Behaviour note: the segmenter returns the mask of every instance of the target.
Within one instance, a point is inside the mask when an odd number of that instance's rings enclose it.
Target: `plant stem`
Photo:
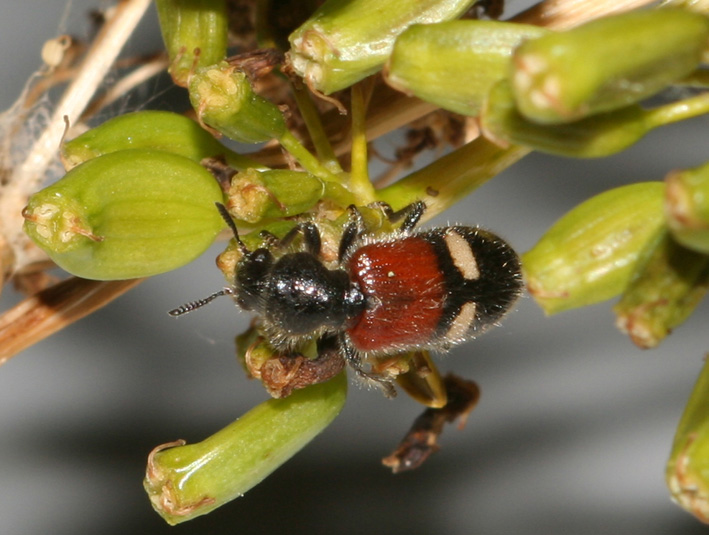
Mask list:
[[[342,172],[342,169],[333,150],[332,146],[323,126],[321,117],[312,100],[308,91],[300,87],[296,87],[295,84],[291,84],[295,100],[311,139],[317,155],[322,164],[330,171],[337,174]]]
[[[397,210],[417,200],[424,200],[428,206],[423,219],[429,219],[450,207],[472,191],[516,162],[530,152],[530,149],[514,145],[504,148],[490,142],[483,138],[478,138],[388,187],[377,191],[377,198],[388,203]]]
[[[117,281],[98,281],[72,277],[40,292],[30,298],[26,299],[0,316],[0,365],[5,363],[14,355],[67,326],[101,308],[108,303],[140,283],[143,279],[136,279]]]
[[[351,134],[352,138],[350,188],[361,200],[361,204],[367,204],[375,200],[374,189],[369,178],[366,130],[366,99],[364,94],[365,88],[364,83],[360,82],[351,87],[351,107],[352,125]]]
[[[334,181],[339,182],[339,178],[327,168],[287,129],[285,132],[278,140],[285,150],[293,156],[302,166],[305,170],[320,178],[325,181]]]
[[[649,129],[676,122],[709,113],[709,93],[702,93],[702,94],[658,107],[647,111],[645,117]]]

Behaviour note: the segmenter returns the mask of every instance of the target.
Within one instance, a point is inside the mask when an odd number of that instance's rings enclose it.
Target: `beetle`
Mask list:
[[[188,303],[168,313],[178,317],[223,295],[231,295],[239,307],[256,315],[260,331],[275,350],[284,354],[293,353],[307,341],[317,339],[334,348],[359,376],[393,394],[390,381],[365,368],[372,358],[420,350],[445,351],[474,337],[496,323],[511,307],[521,293],[522,281],[519,258],[512,248],[495,234],[477,227],[449,226],[423,230],[415,230],[426,208],[424,202],[415,202],[396,213],[386,204],[379,204],[391,222],[403,221],[393,233],[377,236],[367,234],[361,212],[354,206],[348,207],[349,217],[340,239],[336,265],[331,268],[322,263],[320,231],[313,222],[301,222],[281,239],[263,232],[264,246],[250,251],[240,238],[235,224],[224,205],[216,205],[231,229],[241,254],[233,285],[200,300]],[[302,235],[302,251],[283,252],[298,235]]]

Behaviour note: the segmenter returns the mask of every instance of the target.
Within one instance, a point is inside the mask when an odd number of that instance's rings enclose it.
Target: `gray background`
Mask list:
[[[154,445],[180,438],[198,442],[266,398],[258,383],[247,381],[233,356],[233,338],[248,322],[226,298],[177,322],[164,311],[221,287],[224,280],[213,264],[218,246],[188,267],[151,279],[105,309],[17,356],[0,370],[0,530],[3,534],[156,533],[452,533],[594,534],[599,533],[685,534],[705,532],[705,528],[670,502],[663,480],[664,467],[675,427],[708,347],[706,335],[707,303],[658,350],[642,352],[615,330],[609,302],[547,319],[530,298],[524,298],[502,327],[438,360],[441,367],[477,380],[484,396],[462,432],[449,428],[441,440],[443,449],[417,472],[393,476],[378,462],[399,440],[421,408],[404,396],[392,401],[353,385],[344,412],[320,437],[261,485],[221,510],[176,528],[169,528],[151,509],[142,487],[145,457]],[[440,220],[485,225],[505,237],[520,251],[526,251],[553,221],[588,196],[624,183],[659,179],[672,168],[697,165],[707,158],[706,119],[698,119],[652,134],[622,156],[583,162],[533,155],[486,185]],[[39,47],[61,27],[85,32],[84,10],[96,2],[77,1],[62,27],[62,1],[27,0],[3,2],[0,104],[7,108],[39,61]],[[133,50],[160,46],[153,16],[142,26]],[[19,299],[8,291],[1,297],[3,309]]]

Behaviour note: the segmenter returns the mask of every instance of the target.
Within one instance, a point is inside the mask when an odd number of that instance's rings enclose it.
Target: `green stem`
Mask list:
[[[286,130],[285,132],[278,140],[285,150],[289,153],[302,165],[305,170],[327,182],[340,182],[339,178],[319,161],[290,131]]]
[[[338,174],[342,172],[342,169],[323,126],[320,116],[310,96],[309,92],[292,84],[294,98],[314,146],[318,157],[324,166],[333,173]]]
[[[355,205],[360,204],[358,197],[343,185],[336,182],[325,182],[325,190],[323,198],[333,201],[343,209],[353,204]]]
[[[645,118],[648,129],[669,124],[709,113],[709,93],[703,93],[696,96],[685,99],[652,109],[646,112]]]
[[[365,205],[376,199],[374,189],[369,177],[366,130],[366,110],[367,106],[363,84],[359,83],[351,87],[352,143],[351,156],[350,189],[361,198]]]
[[[395,211],[417,200],[425,201],[428,208],[423,218],[429,219],[442,212],[457,202],[472,191],[516,162],[530,152],[530,149],[514,145],[502,148],[482,138],[478,138],[464,146],[400,180],[392,185],[377,191],[377,199],[389,203]]]

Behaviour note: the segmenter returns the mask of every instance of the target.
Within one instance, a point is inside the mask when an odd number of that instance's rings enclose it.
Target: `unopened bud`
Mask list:
[[[689,250],[676,243],[666,231],[662,237],[658,242],[652,242],[636,264],[636,272],[618,304],[614,308],[617,318],[616,324],[620,330],[628,334],[633,342],[641,348],[651,348],[657,346],[672,330],[683,322],[694,310],[706,293],[709,280],[709,256]]]
[[[289,217],[299,214],[313,207],[323,196],[325,192],[325,184],[315,176],[305,172],[281,170],[258,171],[254,169],[249,169],[234,176],[227,192],[227,207],[234,218],[250,223],[255,223],[263,219]]]
[[[228,36],[228,13],[226,0],[156,0],[161,31],[170,61],[169,71],[176,85],[187,87],[190,76],[197,68],[217,63],[225,59]]]
[[[288,60],[297,74],[305,79],[310,87],[326,94],[343,89],[380,70],[391,52],[396,37],[413,24],[427,24],[455,19],[464,13],[475,2],[468,0],[328,0],[302,25],[288,37],[291,44]]]
[[[246,75],[226,62],[221,63],[199,70],[190,78],[189,85],[190,100],[199,117],[200,121],[229,138],[244,143],[259,143],[275,139],[280,139],[286,130],[285,120],[282,113],[276,105],[255,93]]]
[[[112,152],[128,149],[153,149],[169,152],[186,157],[198,162],[205,158],[223,155],[229,164],[239,170],[256,164],[247,158],[236,153],[224,146],[192,119],[176,113],[161,111],[139,111],[118,116],[107,121],[64,144],[62,148],[62,157],[64,165],[68,170],[89,159]]]
[[[657,239],[664,225],[662,206],[665,185],[660,182],[645,182],[613,189],[596,196],[575,207],[552,226],[532,249],[522,256],[522,265],[530,293],[548,315],[603,301],[619,294],[627,287],[635,269],[635,264],[649,242]]]
[[[220,431],[201,442],[187,445],[182,442],[170,444],[155,449],[149,457],[144,486],[156,511],[170,524],[177,524],[207,513],[242,495],[261,481],[301,449],[331,423],[343,407],[346,398],[347,382],[345,374],[341,373],[332,380],[297,391],[285,399],[272,399],[259,405]]]
[[[667,189],[665,205],[668,223],[673,235],[680,243],[694,250],[705,254],[709,254],[709,162],[697,168],[670,173],[666,178]]]
[[[481,128],[485,137],[502,146],[510,144],[521,145],[542,152],[576,158],[589,158],[604,157],[622,151],[640,140],[651,128],[645,121],[646,113],[639,105],[631,105],[611,112],[598,114],[576,121],[560,124],[541,124],[528,119],[521,114],[516,107],[509,82],[501,81],[491,89],[480,118]]]
[[[477,115],[492,85],[508,75],[510,59],[514,50],[523,40],[543,35],[548,31],[537,26],[481,20],[457,20],[435,24],[417,24],[410,27],[398,37],[384,71],[386,82],[398,90],[457,113],[472,116]]]
[[[57,265],[74,275],[90,279],[106,280],[145,277],[175,269],[193,260],[208,248],[224,225],[213,203],[222,201],[222,191],[209,172],[191,159],[161,151],[138,149],[131,149],[111,153],[91,159],[69,171],[62,179],[30,197],[27,207],[23,210],[25,232],[43,249]]]
[[[709,361],[705,357],[705,362],[686,406],[675,434],[671,452],[666,471],[666,479],[673,501],[694,515],[702,522],[709,523]]]
[[[699,14],[680,9],[639,10],[602,18],[564,32],[552,33],[525,42],[515,51],[511,76],[517,107],[524,116],[533,121],[546,124],[575,121],[589,115],[618,109],[645,99],[698,68],[709,39],[709,19]]]

